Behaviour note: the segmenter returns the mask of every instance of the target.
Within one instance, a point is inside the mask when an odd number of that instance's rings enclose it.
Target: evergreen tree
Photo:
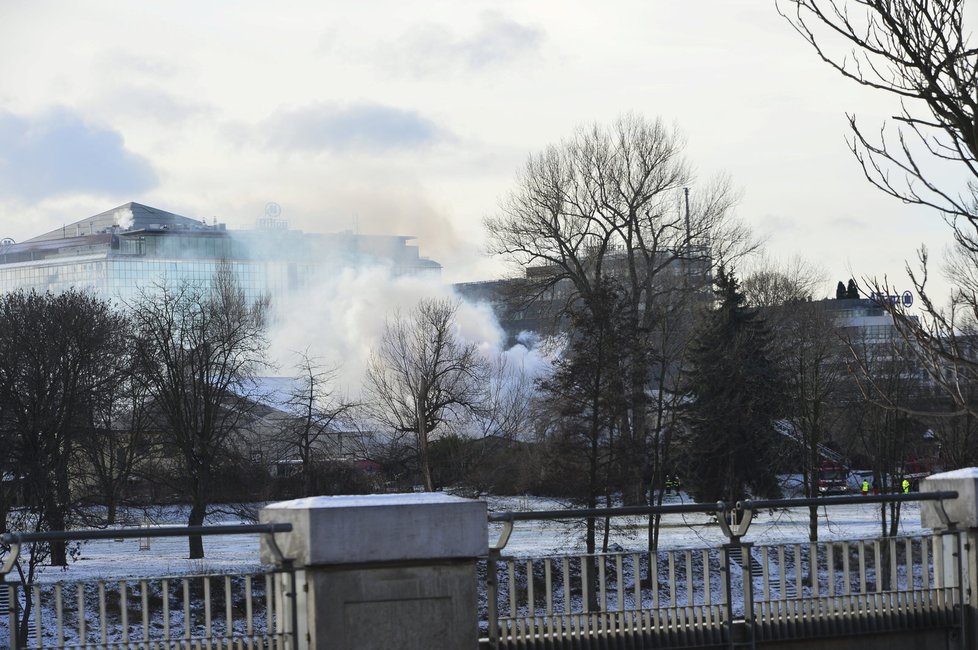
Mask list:
[[[784,385],[777,365],[771,357],[771,335],[757,311],[746,308],[736,278],[721,267],[715,280],[718,305],[708,319],[706,329],[692,353],[693,368],[689,386],[692,397],[687,410],[691,438],[686,449],[686,484],[696,500],[706,502],[722,499],[732,502],[751,494],[766,497],[780,496],[775,474],[777,439],[772,424],[783,412]]]
[[[846,289],[846,293],[845,297],[851,299],[859,299],[859,292],[856,284],[852,278],[850,278]]]
[[[634,361],[629,343],[634,330],[623,294],[611,279],[601,278],[591,296],[590,304],[572,309],[569,315],[572,326],[567,345],[554,367],[554,374],[538,383],[548,408],[546,428],[554,455],[551,468],[570,481],[560,489],[590,508],[610,504],[611,495],[622,490],[619,452],[621,433],[627,419],[626,391],[628,374]],[[596,550],[596,521],[591,517],[587,522],[586,548],[589,554]]]
[[[846,299],[846,288],[845,284],[840,280],[837,285],[836,294],[836,299]]]

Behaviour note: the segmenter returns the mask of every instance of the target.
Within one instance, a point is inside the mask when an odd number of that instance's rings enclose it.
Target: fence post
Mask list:
[[[726,631],[726,642],[729,648],[733,648],[735,644],[735,632],[733,626],[735,615],[733,600],[732,575],[732,562],[731,551],[738,545],[734,543],[729,543],[720,546],[720,576],[721,596],[725,610],[723,627]]]
[[[740,546],[744,601],[743,605],[744,609],[743,615],[745,624],[744,631],[745,638],[741,643],[754,649],[755,638],[754,636],[755,626],[753,579],[752,564],[753,560],[752,551],[753,544],[741,541]]]
[[[488,554],[488,526],[485,502],[439,494],[411,494],[317,497],[272,504],[260,510],[262,523],[292,523],[293,531],[274,535],[279,548],[305,575],[305,586],[299,585],[297,607],[307,616],[308,630],[297,630],[298,646],[313,649],[393,648],[426,650],[478,648],[477,559]],[[275,552],[265,539],[261,541],[262,562],[276,562]]]
[[[966,648],[978,637],[978,602],[975,590],[978,586],[978,468],[968,468],[936,474],[921,480],[920,492],[957,491],[958,497],[954,499],[921,502],[921,525],[942,535],[941,543],[942,563],[935,562],[935,568],[943,566],[943,575],[935,576],[942,586],[951,586],[961,608],[962,624],[962,636],[959,647]]]

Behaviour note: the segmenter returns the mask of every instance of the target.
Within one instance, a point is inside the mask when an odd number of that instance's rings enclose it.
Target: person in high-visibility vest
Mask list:
[[[861,488],[862,493],[864,496],[868,495],[870,487],[869,481],[865,478],[862,483]]]
[[[902,482],[902,487],[904,495],[905,494],[909,494],[910,490],[911,484],[909,480],[905,478]]]

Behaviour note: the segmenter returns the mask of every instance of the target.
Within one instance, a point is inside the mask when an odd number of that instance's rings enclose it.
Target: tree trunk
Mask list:
[[[582,572],[587,571],[587,581],[588,599],[585,605],[588,611],[593,611],[597,609],[597,596],[596,592],[597,580],[597,559],[594,555],[596,547],[596,520],[593,516],[586,519],[586,551],[587,555],[582,559]],[[596,502],[592,499],[587,506],[590,508],[596,507]]]
[[[209,463],[202,460],[196,469],[196,475],[192,481],[191,506],[188,519],[188,526],[199,526],[203,525],[206,513],[207,499],[207,492],[209,488]],[[203,541],[201,535],[190,535],[188,539],[189,547],[189,559],[200,559],[204,557]]]
[[[415,413],[417,432],[417,445],[419,468],[425,492],[434,492],[435,490],[431,473],[428,440],[429,432],[426,427],[425,414],[427,410],[421,400],[417,400],[415,407]]]
[[[203,525],[206,512],[206,502],[202,499],[194,497],[194,501],[191,507],[188,519],[188,526],[199,526]],[[200,559],[204,557],[203,541],[201,535],[191,535],[188,537],[189,547],[189,559]]]
[[[427,436],[427,432],[419,431],[418,436],[418,446],[419,468],[425,492],[434,492],[435,489],[431,472]]]
[[[609,549],[610,537],[610,517],[605,517],[603,523],[604,526],[602,544],[602,552],[607,553]],[[605,508],[612,508],[612,503],[610,494],[605,494]]]
[[[645,468],[647,464],[647,452],[648,400],[646,392],[648,383],[647,373],[644,364],[636,364],[629,376],[630,409],[631,421],[626,421],[620,436],[622,441],[624,465],[622,492],[623,505],[640,505],[647,502],[646,493]]]
[[[51,531],[64,531],[66,527],[66,519],[63,512],[50,496],[47,501],[49,525]],[[49,543],[50,555],[50,562],[51,566],[67,566],[67,543],[63,540],[59,541],[52,541]]]
[[[890,525],[889,536],[893,537],[897,535],[899,531],[900,513],[900,508],[901,504],[898,502],[890,504]]]

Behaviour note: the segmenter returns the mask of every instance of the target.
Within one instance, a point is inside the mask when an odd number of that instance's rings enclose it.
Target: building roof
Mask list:
[[[120,230],[197,229],[208,228],[204,222],[134,202],[130,202],[115,208],[61,227],[30,239],[25,242],[37,242],[110,232],[117,226]]]

